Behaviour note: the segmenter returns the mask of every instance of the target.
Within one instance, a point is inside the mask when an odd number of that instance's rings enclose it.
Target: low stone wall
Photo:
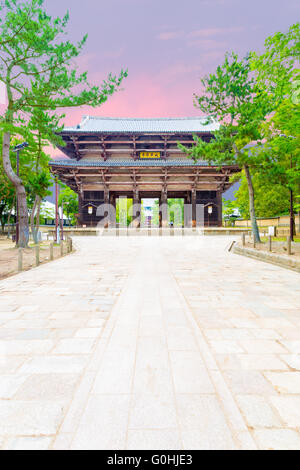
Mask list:
[[[252,231],[248,228],[220,227],[207,227],[203,228],[199,228],[195,229],[189,228],[183,229],[186,234],[211,236],[220,235],[231,236],[233,235],[240,236],[244,233],[247,235]],[[72,237],[75,236],[97,236],[97,228],[90,228],[72,228],[64,229],[64,234]],[[176,228],[174,229],[170,228],[162,229],[151,227],[151,235],[165,234],[175,232],[181,235],[182,229]],[[149,229],[144,227],[137,230],[133,228],[131,229],[121,228],[118,230],[119,234],[126,234],[124,233],[133,234],[137,234],[137,231],[141,236],[142,234],[149,235]],[[55,230],[49,230],[48,232],[49,236],[54,237],[55,235]],[[116,233],[117,229],[108,229],[107,234]]]
[[[73,237],[74,236],[95,236],[97,235],[97,231],[96,228],[70,228],[72,229],[67,228],[69,229],[64,229],[64,235]],[[52,237],[54,237],[56,232],[55,233],[55,229],[52,229],[48,230],[48,235]]]
[[[276,265],[289,269],[296,271],[300,273],[300,260],[296,259],[291,255],[281,255],[273,253],[256,250],[257,249],[243,247],[237,243],[233,243],[235,244],[230,248],[233,253],[245,256]]]
[[[251,229],[250,229],[246,227],[245,228],[239,227],[238,228],[232,227],[206,227],[203,229],[203,233],[205,236],[214,235],[212,236],[219,235],[223,235],[230,236],[234,235],[238,236],[243,234],[248,235],[251,233]]]
[[[290,219],[288,215],[283,216],[274,217],[266,218],[257,218],[257,223],[259,228],[261,232],[268,232],[268,227],[276,227],[277,236],[284,236],[289,235],[290,231]],[[235,221],[235,227],[247,227],[251,229],[251,221],[246,219],[239,219]],[[295,215],[295,224],[296,234],[300,234],[300,212]]]

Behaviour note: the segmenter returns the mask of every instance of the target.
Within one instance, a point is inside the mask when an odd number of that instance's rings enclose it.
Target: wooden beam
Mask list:
[[[196,176],[200,179],[201,178],[213,177],[214,178],[221,178],[222,180],[226,180],[225,176],[219,173],[212,173],[208,174],[204,173],[200,173],[198,174],[194,172],[189,172],[191,173],[186,172],[172,173],[168,172],[168,177],[173,177],[192,176]],[[136,169],[133,167],[129,167],[131,171],[132,170],[135,169],[135,173],[137,177],[147,177],[154,176],[152,177],[160,176],[164,176],[164,172],[150,173],[141,173],[138,168]],[[79,176],[89,176],[94,177],[99,176],[99,172],[95,173],[82,173],[78,171],[78,172],[75,173]],[[126,173],[120,173],[116,171],[112,171],[108,174],[111,176],[126,176]],[[68,175],[72,176],[72,173],[64,173],[64,175]],[[109,169],[116,170],[116,168],[115,168],[111,168]]]
[[[200,184],[208,180],[213,182],[225,184],[229,183],[226,178],[221,178],[221,180],[219,176],[210,175],[209,177],[205,177],[204,175],[198,176],[192,173],[174,174],[167,173],[167,175],[161,173],[143,174],[135,172],[131,172],[130,174],[126,173],[106,173],[106,178],[123,178],[129,176],[136,182],[138,177],[139,179],[148,178],[156,178],[166,180],[170,180],[173,178],[179,179],[184,177],[189,178],[196,184]],[[99,177],[100,173],[77,173],[77,178],[94,178]],[[61,176],[68,179],[74,177],[71,173],[60,173]]]
[[[125,153],[129,155],[130,154],[132,149],[128,148],[128,149],[119,148],[121,149],[113,148],[107,148],[105,145],[105,149],[103,150],[99,149],[79,149],[79,154],[86,153],[100,153],[105,151],[106,155],[114,153]],[[157,148],[153,148],[155,149],[136,149],[137,153],[140,152],[146,151],[147,152],[158,152],[163,153],[164,149],[163,148],[159,149]],[[177,148],[171,149],[170,148],[166,150],[167,154],[178,153],[185,155],[181,150]]]
[[[163,181],[158,180],[156,181],[140,181],[136,184],[143,185],[168,185],[166,186],[173,185],[190,185],[190,187],[193,183],[193,181],[169,181],[166,183]],[[106,185],[134,185],[134,181],[110,181],[106,183],[108,184]],[[202,182],[198,184],[201,185],[207,185],[205,184],[213,185],[213,184],[217,185],[217,182],[209,181],[205,182]],[[95,182],[90,182],[90,184],[95,184]],[[105,183],[100,183],[103,184]]]
[[[164,140],[136,140],[136,137],[132,136],[134,140],[135,138],[136,144],[148,144],[149,146],[149,143],[156,144],[160,144],[164,145]],[[116,140],[114,141],[105,139],[106,144],[110,145],[125,144],[133,144],[133,140]],[[168,143],[176,145],[178,141],[182,144],[194,144],[196,143],[192,140],[183,140],[177,139],[179,140],[168,140]],[[91,141],[87,140],[78,140],[78,143],[83,145],[84,144],[98,144],[99,140],[96,141],[92,140]]]
[[[78,139],[74,137],[72,137],[73,145],[74,143],[75,151],[76,159],[79,160],[80,160],[80,151],[79,146]]]
[[[101,150],[102,156],[105,162],[107,159],[107,155],[106,148],[105,137],[101,137],[100,139],[101,143]],[[87,149],[82,149],[81,153],[84,152],[86,152]],[[99,151],[95,149],[97,152],[98,153]],[[90,149],[88,150],[92,150],[94,149]],[[90,153],[89,151],[88,153]]]
[[[83,191],[82,182],[78,177],[76,172],[74,170],[73,175],[74,179],[78,190],[78,192],[81,196],[82,198],[83,196]]]
[[[137,160],[138,158],[137,150],[136,145],[136,139],[137,138],[133,137],[133,150],[134,148],[133,156],[134,160]]]
[[[110,178],[110,175],[106,174],[109,172],[106,170],[102,170],[104,169],[100,170],[98,175],[97,176],[101,175],[102,182],[105,187],[107,187],[107,186],[109,182],[107,178]]]
[[[216,174],[220,176],[224,176],[223,173],[215,173],[219,167],[206,165],[201,167],[193,166],[188,165],[188,166],[173,167],[171,166],[167,168],[172,171],[177,170],[180,172],[182,168],[186,171],[187,167],[191,170],[199,170],[200,173],[208,176],[212,175],[204,171],[216,171],[212,174],[214,175]],[[105,167],[105,169],[115,170],[119,171],[121,169],[126,171],[130,169],[135,168],[140,171],[146,171],[148,170],[153,171],[157,169],[158,171],[163,169],[166,167],[137,167],[133,165],[131,166],[124,166],[120,164],[118,167]],[[53,172],[60,170],[65,171],[69,171],[67,170],[73,171],[75,167],[66,167],[64,164],[60,165],[54,164],[53,166],[50,161],[50,165]],[[228,171],[228,177],[232,173],[240,172],[240,168],[236,165],[234,165],[225,167]],[[75,170],[84,170],[88,171],[93,170],[96,168],[93,166],[88,166],[84,167],[78,166]]]

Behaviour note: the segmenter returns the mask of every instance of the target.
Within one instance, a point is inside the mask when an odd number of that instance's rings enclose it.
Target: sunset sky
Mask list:
[[[299,0],[184,0],[45,0],[45,7],[51,16],[62,16],[69,10],[70,21],[67,27],[67,36],[73,42],[80,40],[84,34],[88,33],[88,41],[81,56],[77,60],[79,71],[88,71],[89,82],[99,86],[109,73],[118,74],[121,68],[128,69],[128,78],[123,82],[122,89],[100,108],[84,108],[67,110],[65,122],[66,126],[78,124],[84,114],[114,117],[171,117],[196,116],[201,113],[193,105],[193,93],[200,93],[200,78],[214,71],[217,65],[222,63],[226,51],[235,51],[242,56],[252,50],[261,51],[263,47],[265,38],[279,31],[286,31],[299,17]],[[3,94],[0,89],[0,111],[3,110]],[[61,152],[53,149],[50,155],[55,156]]]
[[[78,62],[80,69],[88,71],[90,81],[94,84],[100,84],[109,72],[118,73],[121,68],[128,68],[128,77],[123,84],[123,89],[114,96],[104,105],[97,109],[86,108],[68,111],[66,125],[76,125],[84,114],[118,117],[149,117],[190,116],[199,115],[199,111],[193,106],[193,94],[199,91],[200,77],[213,71],[222,60],[226,51],[235,51],[242,55],[251,50],[262,50],[265,38],[277,31],[285,31],[299,16],[299,0],[293,0],[184,0],[46,0],[45,5],[52,16],[63,15],[68,9],[70,13],[68,32],[72,41],[79,39],[88,32],[88,42]]]

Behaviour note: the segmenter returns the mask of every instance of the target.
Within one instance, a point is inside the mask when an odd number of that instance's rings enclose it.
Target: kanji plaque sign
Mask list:
[[[145,152],[140,152],[140,158],[143,159],[157,159],[161,158],[161,152],[151,152],[143,151]]]

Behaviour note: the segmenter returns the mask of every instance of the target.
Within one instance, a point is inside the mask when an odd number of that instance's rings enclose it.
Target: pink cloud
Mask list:
[[[161,40],[169,40],[178,38],[183,36],[184,32],[182,31],[172,31],[168,32],[163,32],[158,35],[157,38]]]
[[[224,48],[226,48],[226,42],[222,41],[218,41],[214,39],[194,39],[196,40],[192,40],[188,41],[187,45],[190,47],[200,47],[206,50],[208,49],[221,50],[224,52]]]
[[[181,69],[181,82],[180,86],[172,80],[172,75],[176,74],[176,70],[166,68],[163,72],[157,73],[152,77],[147,74],[142,74],[130,76],[123,82],[123,90],[118,92],[111,96],[105,104],[98,108],[82,107],[84,108],[66,110],[65,125],[70,126],[78,124],[81,120],[82,115],[86,114],[115,117],[160,117],[181,116],[193,114],[192,94],[197,83],[197,77],[195,73],[193,86],[190,77],[184,77],[184,68]]]
[[[167,67],[159,73],[153,78],[146,74],[137,75],[127,78],[124,84],[124,90],[116,93],[108,99],[106,103],[98,108],[84,107],[65,110],[66,117],[63,122],[67,126],[74,126],[81,122],[83,115],[110,117],[131,117],[135,118],[156,117],[174,117],[197,116],[201,114],[193,105],[193,92],[199,92],[200,86],[199,77],[200,71],[198,66],[189,66],[182,64],[178,64],[174,66]],[[47,151],[52,158],[62,158],[64,154],[59,150],[48,146]],[[175,79],[177,74],[181,77],[180,86]]]
[[[237,33],[243,31],[244,28],[240,27],[225,27],[223,28],[209,28],[192,31],[188,36],[191,37],[208,37],[218,35],[223,35],[233,33]]]
[[[199,78],[205,74],[203,64],[178,62],[167,66],[159,71],[156,76],[156,83],[165,95],[170,98],[171,96],[176,95],[176,89],[177,91],[177,97],[175,98],[175,102],[183,97],[187,100],[186,104],[178,103],[178,108],[184,106],[185,109],[189,102],[187,96],[191,97],[193,92],[198,85]]]

